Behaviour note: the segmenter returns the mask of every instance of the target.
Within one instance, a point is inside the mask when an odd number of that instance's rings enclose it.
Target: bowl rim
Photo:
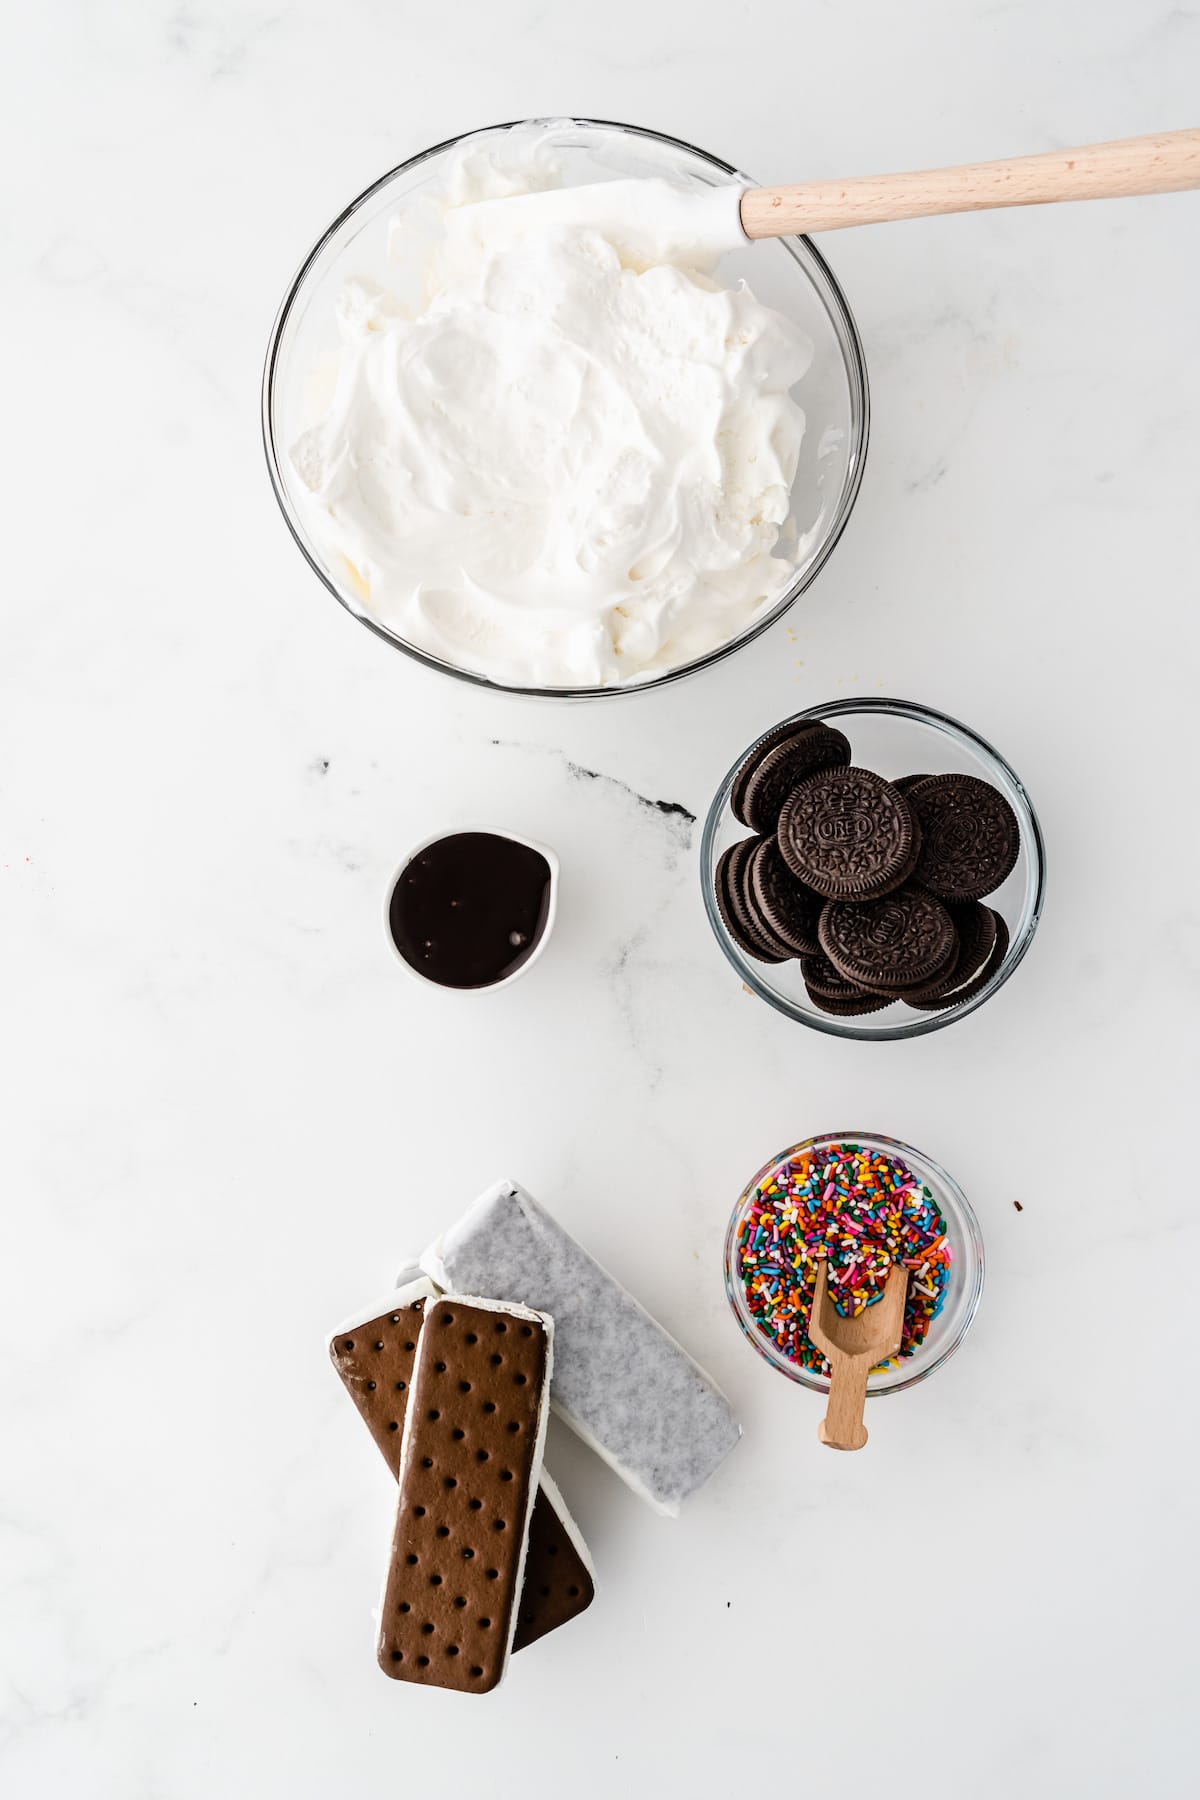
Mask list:
[[[862,1042],[887,1042],[929,1035],[974,1013],[1004,985],[1027,954],[1044,908],[1046,885],[1046,849],[1040,821],[1022,780],[1004,756],[975,730],[949,714],[917,702],[882,696],[853,696],[802,709],[776,723],[780,724],[866,713],[905,718],[958,738],[1004,775],[1019,799],[1018,820],[1033,879],[1033,891],[1018,929],[1014,929],[1007,954],[993,977],[973,998],[927,1016],[872,1028],[850,1019],[799,1010],[769,985],[756,963],[737,948],[721,920],[710,875],[715,838],[723,820],[734,778],[759,737],[745,747],[718,786],[705,818],[700,845],[700,874],[705,912],[718,945],[744,985],[782,1015],[802,1025],[831,1036]]]
[[[906,1378],[872,1386],[881,1379],[873,1374],[868,1378],[867,1397],[874,1400],[907,1391],[927,1379],[956,1353],[967,1335],[978,1310],[985,1282],[986,1256],[978,1215],[956,1180],[927,1152],[886,1134],[872,1131],[831,1131],[818,1133],[792,1144],[764,1163],[742,1190],[732,1210],[724,1241],[724,1274],[726,1295],[735,1320],[748,1342],[769,1366],[810,1391],[827,1394],[830,1380],[784,1358],[744,1312],[739,1301],[745,1290],[734,1270],[736,1229],[749,1197],[766,1174],[780,1162],[798,1152],[828,1143],[864,1143],[881,1147],[914,1164],[914,1172],[927,1180],[924,1170],[931,1173],[939,1202],[948,1195],[950,1207],[961,1216],[961,1240],[972,1251],[971,1280],[964,1292],[964,1314],[956,1330],[926,1364],[919,1365],[917,1356]]]
[[[856,387],[861,421],[857,443],[849,446],[846,478],[829,534],[803,576],[788,589],[763,617],[740,634],[702,656],[634,682],[606,687],[542,687],[497,681],[477,671],[464,669],[404,640],[352,605],[305,543],[288,497],[273,423],[273,401],[283,335],[311,268],[339,230],[389,182],[471,139],[528,125],[564,123],[645,138],[692,155],[741,184],[754,185],[753,180],[730,164],[681,138],[645,126],[573,115],[560,118],[537,117],[507,121],[462,132],[409,157],[381,175],[344,207],[311,247],[290,282],[272,323],[263,369],[260,404],[262,441],[272,490],[293,541],[320,582],[346,612],[390,646],[432,670],[492,692],[542,700],[579,700],[627,697],[658,689],[715,665],[752,642],[782,618],[822,571],[844,533],[862,484],[870,432],[869,380],[861,335],[845,295],[828,262],[810,238],[799,235],[778,240],[800,264],[803,258],[791,247],[797,243],[815,267],[817,294],[836,320],[847,351],[842,360],[853,400]]]

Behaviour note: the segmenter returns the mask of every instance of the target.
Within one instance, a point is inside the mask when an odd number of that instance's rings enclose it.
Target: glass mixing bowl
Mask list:
[[[725,1242],[725,1276],[728,1299],[737,1322],[758,1353],[777,1370],[810,1389],[827,1393],[830,1380],[792,1362],[760,1328],[751,1314],[737,1266],[738,1230],[749,1210],[758,1184],[783,1160],[839,1143],[856,1145],[897,1156],[928,1187],[945,1220],[953,1257],[943,1306],[930,1325],[924,1340],[909,1358],[872,1372],[867,1383],[868,1397],[900,1392],[926,1379],[949,1358],[960,1345],[974,1319],[984,1284],[984,1250],[977,1218],[965,1196],[949,1175],[927,1155],[900,1141],[874,1133],[842,1132],[807,1139],[771,1158],[751,1179],[734,1208]]]
[[[461,136],[424,151],[380,178],[348,206],[319,238],[288,289],[271,331],[263,379],[262,426],[270,480],[287,524],[306,560],[335,599],[374,633],[427,666],[477,685],[525,695],[586,698],[643,692],[717,663],[774,623],[817,576],[842,533],[860,487],[868,432],[869,406],[866,370],[859,335],[845,298],[822,256],[807,238],[767,240],[734,252],[721,263],[721,279],[731,284],[745,277],[759,299],[795,320],[814,342],[813,364],[798,388],[807,423],[792,499],[792,514],[806,551],[789,584],[768,611],[748,629],[701,658],[621,687],[526,687],[492,681],[478,672],[455,666],[402,639],[369,612],[344,569],[333,567],[307,528],[303,491],[288,451],[314,419],[310,396],[313,372],[338,342],[334,307],[345,280],[362,275],[394,288],[403,276],[387,258],[387,223],[400,206],[440,182],[449,156],[468,138],[483,143],[514,128],[504,124]],[[725,162],[676,139],[639,127],[576,119],[560,144],[567,181],[584,183],[599,173],[666,177],[690,187],[753,183]],[[603,170],[594,159],[603,149]]]
[[[882,1041],[915,1037],[936,1031],[978,1010],[1009,978],[1028,950],[1043,909],[1046,879],[1044,842],[1036,815],[1018,775],[993,747],[962,723],[920,704],[893,699],[862,697],[835,701],[798,712],[790,723],[819,718],[835,722],[850,740],[854,765],[890,778],[919,773],[965,772],[985,780],[1003,792],[1017,816],[1021,847],[1013,871],[986,902],[1003,916],[1010,933],[1009,949],[989,981],[974,997],[938,1012],[918,1011],[899,1000],[880,1012],[847,1019],[822,1012],[809,999],[797,960],[767,965],[749,957],[729,935],[716,903],[713,876],[722,852],[748,831],[731,812],[728,801],[736,774],[754,745],[748,745],[726,775],[710,807],[702,835],[700,858],[704,902],[709,922],[723,952],[747,988],[791,1019],[838,1037]]]

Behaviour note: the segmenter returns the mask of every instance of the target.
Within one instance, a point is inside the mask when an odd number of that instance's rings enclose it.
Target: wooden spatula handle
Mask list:
[[[957,167],[748,190],[741,200],[741,224],[750,238],[833,230],[861,224],[994,208],[1167,192],[1200,187],[1200,129],[1190,129],[1017,158]]]
[[[869,1437],[863,1419],[870,1363],[868,1357],[841,1358],[831,1361],[831,1375],[826,1414],[819,1427],[818,1433],[821,1443],[836,1449],[855,1450],[864,1447]]]

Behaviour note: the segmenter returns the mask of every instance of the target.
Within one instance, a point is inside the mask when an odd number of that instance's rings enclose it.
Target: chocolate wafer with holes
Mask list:
[[[377,1305],[343,1325],[329,1340],[330,1357],[394,1478],[399,1474],[402,1434],[418,1339],[426,1302],[437,1295],[433,1283],[418,1273],[389,1296],[383,1311]],[[518,1651],[584,1612],[594,1599],[594,1571],[584,1542],[555,1485],[543,1469],[530,1523],[529,1546],[513,1649]]]
[[[557,1485],[543,1466],[530,1525],[529,1541],[513,1648],[520,1649],[569,1622],[589,1607],[595,1595],[594,1575],[586,1547]]]
[[[415,1355],[402,1437],[396,1525],[380,1616],[378,1658],[383,1671],[393,1678],[467,1692],[488,1692],[502,1681],[513,1641],[531,1517],[541,1467],[552,1356],[552,1321],[531,1309],[447,1292],[427,1302]]]

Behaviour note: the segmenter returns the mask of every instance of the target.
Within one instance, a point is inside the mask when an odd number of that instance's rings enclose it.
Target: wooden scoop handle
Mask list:
[[[862,224],[994,208],[1161,193],[1200,187],[1200,129],[1195,128],[1010,159],[950,168],[747,190],[741,199],[741,222],[750,239],[839,229]]]
[[[868,1442],[868,1433],[864,1423],[864,1411],[871,1360],[868,1356],[848,1358],[835,1355],[830,1361],[830,1384],[825,1415],[818,1428],[819,1441],[832,1448],[849,1451],[861,1449]]]

